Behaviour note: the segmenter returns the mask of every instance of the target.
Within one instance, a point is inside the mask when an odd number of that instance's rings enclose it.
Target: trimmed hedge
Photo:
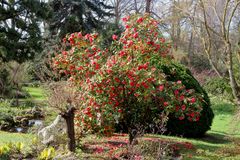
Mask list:
[[[198,93],[202,94],[205,102],[203,106],[202,105],[203,109],[201,113],[200,120],[196,122],[191,122],[186,119],[182,120],[177,119],[174,115],[169,115],[169,119],[167,125],[167,133],[169,134],[182,136],[189,137],[199,137],[203,136],[206,132],[206,131],[210,130],[214,116],[214,114],[210,106],[211,106],[210,100],[206,92],[200,85],[197,80],[193,77],[189,69],[188,69],[184,66],[178,63],[171,61],[166,61],[164,60],[162,62],[158,63],[158,66],[156,67],[164,72],[168,81],[174,81],[181,80],[184,85],[185,85],[187,89],[193,89]]]

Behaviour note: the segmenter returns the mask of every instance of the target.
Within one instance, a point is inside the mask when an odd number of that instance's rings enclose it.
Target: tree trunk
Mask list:
[[[230,83],[233,95],[235,99],[238,106],[240,107],[240,97],[239,88],[235,79],[235,77],[232,69],[230,67],[228,71],[229,73]]]
[[[130,128],[128,129],[129,135],[129,144],[132,145],[136,137],[136,131],[134,129]]]
[[[208,59],[210,64],[215,72],[216,74],[217,72],[218,77],[222,77],[221,78],[223,77],[219,70],[212,60],[212,59],[208,53],[207,55]]]
[[[116,1],[115,12],[115,18],[116,16],[115,21],[115,23],[118,27],[119,26],[120,16],[119,10],[120,2],[119,0]]]
[[[195,26],[191,25],[191,31],[189,43],[188,48],[188,53],[189,61],[188,65],[192,65],[191,64],[193,60],[194,50],[194,27]],[[195,16],[196,12],[196,9],[197,5],[194,5],[193,16]],[[193,18],[193,25],[194,23],[194,17]]]
[[[137,15],[139,12],[137,4],[137,2],[138,1],[134,0],[134,8]]]
[[[232,89],[232,93],[235,99],[238,106],[240,106],[240,90],[238,84],[237,84],[233,69],[233,62],[232,57],[231,44],[229,43],[227,44],[227,48],[228,62],[227,60],[229,76],[231,89]]]
[[[19,97],[20,91],[18,83],[16,83],[16,91],[17,89],[16,94],[16,105],[18,108],[19,104]]]
[[[62,115],[65,120],[66,120],[67,128],[67,133],[69,141],[68,142],[68,148],[71,152],[75,152],[76,145],[75,138],[74,122],[74,111],[77,110],[73,107],[72,107],[69,109]]]
[[[188,54],[189,60],[188,65],[190,66],[192,64],[193,58],[193,53],[194,55],[193,48],[193,32],[191,29],[191,32],[188,46]]]
[[[146,0],[146,8],[145,12],[148,13],[150,13],[151,0]]]

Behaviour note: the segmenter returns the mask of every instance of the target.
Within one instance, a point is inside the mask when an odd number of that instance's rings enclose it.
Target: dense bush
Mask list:
[[[206,100],[202,98],[203,90],[196,87],[200,85],[193,77],[183,73],[183,68],[164,67],[163,62],[174,65],[169,51],[171,46],[165,40],[158,28],[158,22],[147,15],[142,17],[136,16],[124,18],[126,28],[119,38],[115,35],[112,36],[114,42],[111,50],[100,48],[97,39],[98,35],[97,33],[82,35],[82,32],[72,34],[66,37],[65,42],[71,45],[71,49],[63,51],[54,58],[53,63],[54,67],[60,74],[64,73],[69,77],[69,81],[74,85],[78,87],[81,92],[79,95],[82,99],[78,114],[83,115],[78,117],[79,125],[84,125],[88,128],[105,133],[111,132],[113,123],[119,120],[125,124],[130,135],[130,143],[131,141],[131,131],[138,129],[139,124],[145,126],[154,121],[162,112],[175,118],[179,121],[190,121],[194,126],[199,124],[191,122],[199,121],[201,112]],[[176,77],[169,78],[171,74]],[[181,83],[183,78],[185,83]],[[179,69],[178,73],[174,72]],[[192,77],[195,81],[191,81]]]
[[[200,116],[199,121],[189,121],[188,119],[178,120],[180,119],[173,114],[170,114],[169,117],[166,127],[167,131],[166,134],[179,135],[179,136],[192,137],[200,137],[204,135],[206,131],[208,131],[211,127],[214,116],[213,112],[211,108],[211,104],[208,96],[204,89],[202,88],[198,82],[192,75],[190,71],[184,66],[175,62],[166,60],[167,59],[161,59],[163,60],[159,63],[157,68],[163,72],[165,74],[167,81],[172,82],[179,80],[181,81],[183,85],[185,85],[186,89],[194,89],[197,94],[201,94],[203,98],[204,102],[203,105],[203,109]],[[126,126],[124,123],[120,122],[120,123],[116,125],[116,130],[119,132],[127,132]],[[151,130],[157,131],[157,129],[150,129],[147,131],[153,131]]]
[[[0,61],[0,97],[9,98],[14,98],[17,100],[20,98],[25,98],[29,97],[29,94],[22,89],[24,83],[28,83],[31,78],[31,74],[30,76],[29,72],[31,69],[31,63],[26,62],[20,64],[14,61],[9,61],[11,62],[4,63]]]
[[[175,62],[170,62],[170,63],[163,60],[158,67],[159,69],[163,71],[166,75],[167,80],[170,81],[181,80],[184,85],[185,85],[187,89],[194,89],[196,93],[202,94],[204,102],[203,105],[203,109],[201,112],[200,118],[198,122],[189,121],[185,119],[181,121],[178,119],[173,115],[169,115],[169,120],[167,126],[168,133],[190,137],[199,137],[203,135],[206,131],[210,129],[214,115],[212,109],[210,108],[211,104],[208,96],[206,92],[200,85],[197,80],[193,77],[191,73],[187,68],[182,65]]]
[[[200,55],[197,54],[193,55],[193,56],[191,60],[191,66],[197,70],[199,72],[206,70],[210,70],[211,68],[211,66],[207,57],[203,55],[199,54]]]

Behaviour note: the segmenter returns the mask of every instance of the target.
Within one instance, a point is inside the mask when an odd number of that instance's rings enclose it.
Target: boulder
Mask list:
[[[65,119],[60,115],[59,114],[56,118],[49,126],[45,127],[38,132],[38,136],[40,139],[42,143],[47,145],[52,143],[57,142],[57,137],[58,137],[67,133],[67,127]]]

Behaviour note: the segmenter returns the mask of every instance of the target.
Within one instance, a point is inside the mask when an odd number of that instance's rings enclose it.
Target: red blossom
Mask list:
[[[178,80],[177,83],[178,84],[182,84],[182,81]]]
[[[193,96],[191,99],[191,103],[195,103],[196,101],[196,100]]]
[[[129,25],[125,25],[126,30],[127,29],[131,27]]]
[[[133,38],[138,38],[138,32],[137,32],[133,34]]]
[[[183,101],[185,99],[184,95],[181,95],[179,98],[180,101]]]
[[[67,55],[69,53],[65,51],[62,51],[63,56],[64,55]]]
[[[137,21],[137,23],[139,23],[143,22],[143,17],[140,17]]]
[[[121,113],[122,113],[122,109],[118,109],[118,112]]]
[[[112,34],[112,39],[115,40],[119,39],[118,38],[118,36],[114,34],[113,36]]]
[[[179,120],[183,120],[184,118],[184,116],[180,116],[179,119]]]
[[[177,91],[176,89],[174,92],[175,95],[178,95],[179,93],[178,89]]]
[[[165,108],[166,107],[169,105],[168,102],[164,102],[163,104]]]
[[[164,89],[164,85],[160,85],[159,88],[160,91],[163,91]]]
[[[183,111],[186,110],[186,105],[182,105],[181,108]]]
[[[135,86],[135,82],[131,81],[130,82],[130,86],[134,87]]]
[[[164,38],[160,38],[160,41],[163,43],[165,43],[165,39]]]
[[[131,16],[125,16],[127,17],[123,17],[122,20],[124,22],[125,22],[129,21],[130,17]]]
[[[125,52],[121,50],[119,53],[119,54],[121,57],[127,54],[125,53],[127,52]]]

